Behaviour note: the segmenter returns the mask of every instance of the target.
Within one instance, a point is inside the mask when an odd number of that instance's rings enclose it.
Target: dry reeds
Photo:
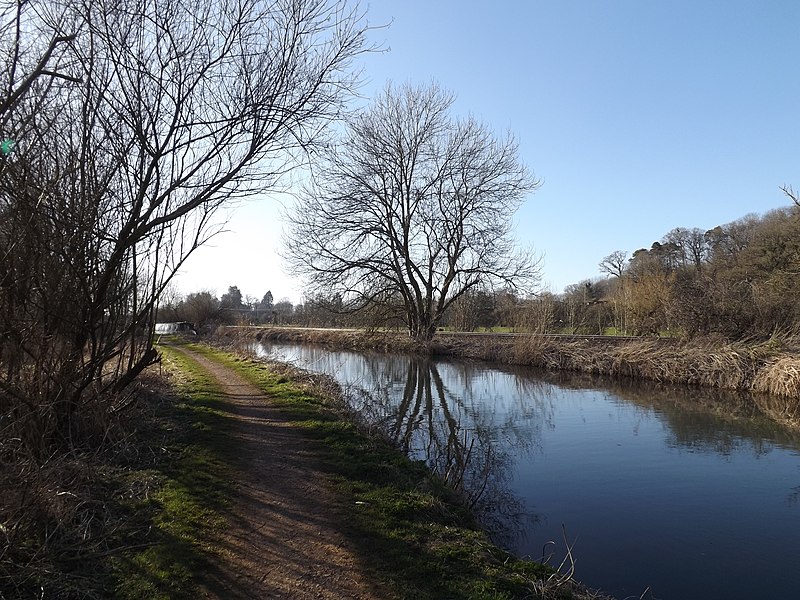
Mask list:
[[[778,396],[793,397],[800,397],[800,356],[789,355],[776,358],[767,363],[759,372],[753,382],[752,390]]]
[[[752,390],[760,394],[754,400],[765,413],[776,419],[796,425],[800,423],[800,356],[794,355],[789,355],[776,358],[768,363],[757,375],[753,383]]]
[[[340,348],[434,354],[536,367],[552,371],[562,370],[609,376],[619,376],[672,384],[681,384],[731,390],[750,391],[786,398],[800,398],[800,355],[787,354],[785,343],[777,345],[771,341],[766,344],[734,343],[719,339],[693,340],[689,341],[657,338],[621,339],[542,336],[534,334],[513,336],[440,334],[428,345],[419,345],[400,332],[272,328],[227,328],[224,335],[242,338],[304,343],[318,343]]]
[[[765,354],[761,349],[738,345],[654,339],[626,340],[617,341],[598,339],[528,337],[518,339],[509,352],[509,362],[534,366],[551,370],[567,370],[598,375],[629,377],[673,384],[684,384],[735,390],[749,390],[764,361]]]

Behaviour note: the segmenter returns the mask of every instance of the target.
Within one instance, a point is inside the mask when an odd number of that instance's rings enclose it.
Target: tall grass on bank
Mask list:
[[[584,339],[568,340],[538,336],[520,336],[509,346],[498,348],[496,341],[491,354],[483,356],[507,364],[527,365],[552,371],[573,371],[605,376],[631,378],[670,384],[697,386],[750,393],[752,402],[774,420],[800,426],[800,357],[783,349],[792,345],[787,342],[778,343],[774,340],[760,344],[735,343],[712,339],[684,341],[667,341],[659,339],[627,340],[623,342]]]
[[[782,356],[770,360],[757,374],[753,382],[752,390],[760,394],[755,399],[760,408],[768,414],[773,415],[782,420],[800,426],[800,356]]]
[[[753,390],[779,396],[800,397],[800,356],[783,356],[771,359],[757,374],[753,382]]]
[[[564,341],[535,338],[520,338],[507,351],[511,356],[510,363],[523,364],[553,370],[565,370],[611,376],[631,377],[665,383],[697,385],[725,389],[749,389],[764,360],[764,353],[758,349],[731,345],[718,346],[694,343],[680,343],[668,344],[655,340],[639,340],[622,343],[609,343],[602,341],[578,340]]]
[[[548,370],[565,370],[603,375],[640,378],[659,382],[755,391],[788,396],[800,396],[800,356],[780,354],[783,343],[777,349],[774,342],[755,345],[722,341],[717,339],[683,341],[674,339],[650,338],[616,340],[530,335],[508,337],[491,335],[469,336],[450,335],[438,337],[428,344],[417,344],[400,332],[369,332],[290,328],[234,328],[222,330],[219,335],[231,339],[249,338],[256,341],[312,343],[351,349],[425,353],[538,367]]]
[[[204,535],[220,524],[229,488],[225,476],[229,457],[224,450],[225,432],[223,418],[214,403],[212,383],[187,364],[182,364],[177,393],[157,371],[143,374],[125,413],[120,413],[104,444],[52,456],[42,464],[13,455],[8,446],[14,441],[0,439],[0,600],[53,598],[59,600],[113,598],[133,600],[177,600],[196,597],[195,580],[205,569]]]
[[[552,371],[569,371],[616,377],[625,377],[672,384],[699,386],[754,393],[754,402],[769,409],[769,414],[785,422],[800,424],[800,345],[795,338],[776,336],[764,343],[732,342],[715,338],[686,340],[657,338],[625,339],[618,340],[530,335],[507,336],[493,335],[456,335],[438,336],[429,344],[416,344],[402,333],[377,331],[367,332],[288,328],[232,328],[220,330],[219,336],[229,339],[326,344],[330,347],[369,350],[421,353],[536,367]]]

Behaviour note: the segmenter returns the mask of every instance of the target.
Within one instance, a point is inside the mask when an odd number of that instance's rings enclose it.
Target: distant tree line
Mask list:
[[[785,190],[794,203],[759,216],[752,214],[710,229],[676,227],[648,247],[629,252],[618,250],[603,258],[598,266],[607,277],[571,284],[560,294],[521,295],[509,288],[493,290],[478,287],[463,294],[448,307],[438,324],[439,328],[468,331],[502,328],[519,332],[696,336],[717,335],[733,340],[769,338],[774,333],[793,333],[800,329],[800,210],[793,190]],[[272,305],[270,292],[260,301],[243,297],[234,285],[219,300],[207,291],[191,294],[158,313],[197,323],[270,324],[327,327],[384,327],[405,328],[400,297],[366,305],[344,301],[339,293],[327,298],[321,294],[293,306],[286,298]]]
[[[199,331],[209,333],[219,325],[267,325],[317,327],[387,328],[405,329],[406,325],[398,313],[403,301],[398,298],[396,306],[387,306],[383,303],[365,306],[357,301],[345,302],[339,293],[328,297],[318,295],[295,304],[285,297],[274,302],[272,291],[267,291],[261,299],[243,295],[239,287],[234,285],[219,297],[214,292],[206,290],[180,295],[164,295],[156,317],[159,322],[191,322]],[[468,331],[501,326],[520,327],[519,314],[528,305],[511,290],[504,290],[496,293],[477,291],[465,295],[450,307],[441,323],[443,327]]]
[[[510,288],[492,289],[477,287],[463,294],[449,306],[438,323],[439,328],[467,331],[500,328],[519,332],[697,336],[718,335],[730,340],[765,339],[775,333],[795,333],[800,327],[800,209],[795,192],[785,189],[793,204],[759,216],[752,214],[710,229],[675,227],[647,248],[613,251],[598,264],[605,277],[568,285],[563,292],[522,295]],[[264,302],[235,302],[236,311],[225,312],[232,289],[213,305],[218,322],[275,323],[300,326],[349,327],[406,327],[402,317],[403,298],[383,298],[380,303],[366,305],[344,301],[338,293],[329,298],[319,294],[294,306],[286,300],[275,304],[272,311],[258,312]],[[188,295],[181,305],[187,320],[196,321],[191,310],[208,292]]]
[[[613,327],[618,331],[635,334],[719,335],[729,339],[762,339],[776,333],[794,333],[800,324],[800,212],[793,190],[788,187],[785,191],[793,201],[792,205],[759,216],[752,214],[709,230],[678,227],[671,230],[648,248],[639,249],[630,254],[624,251],[616,251],[603,258],[599,267],[609,277],[596,281],[587,281],[568,287],[560,301],[578,308],[570,324],[582,330],[606,330]]]

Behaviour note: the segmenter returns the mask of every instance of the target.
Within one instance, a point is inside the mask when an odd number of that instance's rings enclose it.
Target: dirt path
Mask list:
[[[334,599],[370,600],[384,597],[367,580],[358,557],[337,525],[336,511],[341,502],[326,488],[302,434],[291,427],[263,393],[226,367],[185,348],[175,347],[199,363],[214,376],[235,414],[235,426],[231,441],[242,453],[242,477],[237,483],[228,528],[216,542],[222,550],[211,584],[205,591],[207,597],[233,598]]]

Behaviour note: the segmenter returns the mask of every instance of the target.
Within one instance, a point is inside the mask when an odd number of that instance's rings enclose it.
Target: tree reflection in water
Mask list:
[[[414,356],[336,352],[311,346],[289,348],[262,344],[258,352],[294,362],[300,366],[333,375],[344,389],[351,408],[372,427],[378,427],[389,440],[411,458],[424,461],[434,473],[459,492],[497,542],[509,548],[517,547],[536,520],[510,486],[515,462],[540,450],[541,428],[552,427],[552,394],[548,393],[551,384],[483,368],[468,362],[449,362]]]
[[[334,376],[348,392],[351,406],[415,460],[422,460],[463,494],[498,542],[519,554],[539,558],[548,540],[559,540],[554,563],[563,556],[561,523],[566,524],[571,540],[580,536],[578,578],[625,598],[649,586],[661,597],[765,597],[762,587],[769,584],[772,598],[799,587],[794,565],[800,492],[797,467],[800,445],[799,428],[783,425],[798,414],[797,401],[711,390],[476,363],[394,355],[339,352],[308,346],[264,346],[262,354],[275,349],[297,365]],[[759,548],[757,555],[744,557],[742,548]]]
[[[498,427],[488,418],[486,411],[476,410],[476,404],[469,402],[469,390],[464,388],[457,394],[446,385],[436,364],[428,359],[409,359],[406,380],[400,401],[396,406],[388,433],[391,440],[407,454],[425,460],[429,467],[450,486],[462,494],[467,504],[478,513],[485,523],[492,521],[492,529],[495,534],[519,521],[526,519],[523,503],[510,492],[509,484],[513,457],[507,448],[497,443],[500,437]],[[524,524],[518,523],[514,529],[521,530]]]
[[[504,380],[500,385],[483,371],[478,374],[472,364],[434,361],[427,357],[367,355],[361,357],[365,370],[361,385],[369,385],[368,395],[371,401],[369,422],[380,423],[388,439],[411,458],[425,461],[429,468],[462,496],[497,542],[510,548],[517,544],[536,518],[527,511],[522,500],[511,491],[510,484],[514,460],[538,447],[536,432],[541,428],[545,411],[530,408],[547,406],[539,392],[539,403],[531,397],[538,389],[533,381],[517,388],[518,394],[526,394],[526,399],[518,398],[515,411],[497,410],[495,401],[507,394]],[[366,407],[362,404],[362,417]]]

